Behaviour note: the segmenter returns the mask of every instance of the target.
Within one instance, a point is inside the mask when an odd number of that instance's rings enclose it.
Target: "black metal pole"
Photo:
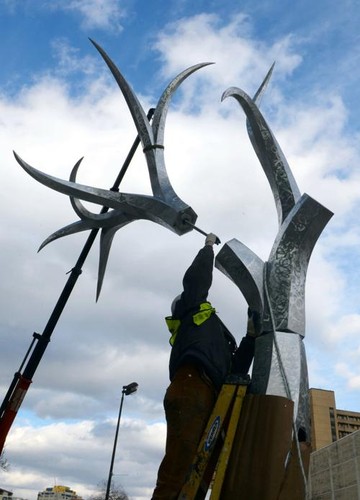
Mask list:
[[[67,302],[76,283],[78,278],[82,272],[82,267],[97,235],[99,228],[91,229],[91,231],[75,265],[71,271],[68,279],[42,334],[36,334],[36,338],[37,342],[33,350],[25,367],[23,374],[16,372],[13,380],[7,393],[1,406],[0,421],[0,452],[1,454],[8,433],[18,410],[32,381],[32,378],[41,360],[57,323]],[[138,134],[111,189],[113,191],[118,191],[121,182],[127,170],[140,142],[140,138]],[[151,120],[155,110],[151,108],[146,116]],[[100,213],[105,213],[110,209],[107,207],[103,207]]]
[[[23,373],[23,377],[29,380],[32,378],[46,348],[55,327],[70,296],[79,276],[82,272],[82,267],[87,257],[99,231],[99,228],[94,228],[91,231],[85,244],[75,265],[71,271],[67,282],[44,329],[43,333],[40,337],[36,346]],[[121,182],[127,170],[140,142],[139,136],[137,136],[116,179],[114,184],[111,188],[112,191],[118,191]],[[147,114],[149,121],[155,111],[152,107]],[[100,213],[105,213],[110,209],[107,207],[103,207]]]
[[[116,451],[118,435],[123,404],[124,396],[132,394],[137,391],[138,383],[133,382],[125,386],[123,386],[122,393],[121,401],[119,411],[117,424],[112,454],[106,491],[105,500],[108,500],[110,494],[113,471],[114,462]]]
[[[119,430],[121,416],[125,391],[123,388],[121,400],[118,417],[116,429],[114,441],[112,454],[109,472],[105,497],[105,500],[109,500],[113,471],[114,462],[116,451],[117,442]]]

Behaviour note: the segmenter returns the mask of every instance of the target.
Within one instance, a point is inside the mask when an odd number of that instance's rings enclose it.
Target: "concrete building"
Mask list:
[[[23,500],[22,498],[13,496],[13,492],[0,488],[0,500]]]
[[[81,496],[78,496],[76,492],[72,490],[67,486],[55,485],[54,487],[50,487],[38,493],[37,500],[82,500]]]
[[[310,391],[311,430],[311,440],[313,452],[318,450],[338,440],[351,434],[356,431],[360,430],[360,412],[356,412],[344,410],[340,410],[336,408],[335,395],[334,391],[312,388]]]
[[[10,491],[5,490],[1,488],[0,489],[0,500],[13,500],[13,493]]]
[[[360,430],[349,434],[333,443],[318,450],[311,454],[308,485],[309,491],[309,499],[314,500],[356,500],[360,499]]]

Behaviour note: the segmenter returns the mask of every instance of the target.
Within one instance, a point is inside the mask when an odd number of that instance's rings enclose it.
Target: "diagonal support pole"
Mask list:
[[[34,333],[32,341],[29,348],[19,369],[15,374],[12,382],[0,408],[0,454],[2,453],[8,433],[30,385],[35,372],[40,362],[50,340],[52,334],[76,283],[78,278],[82,272],[82,267],[91,249],[100,228],[93,228],[90,233],[75,265],[70,272],[69,277],[46,325],[42,334]],[[140,143],[140,138],[138,134],[110,191],[118,191],[121,182],[129,166]],[[147,114],[149,122],[154,114],[154,110],[152,107]],[[110,208],[105,206],[101,209],[101,213],[106,213]],[[25,364],[25,367],[22,373],[20,372]]]

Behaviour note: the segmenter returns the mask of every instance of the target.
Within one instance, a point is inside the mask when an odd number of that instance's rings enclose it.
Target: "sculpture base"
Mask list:
[[[248,394],[245,398],[228,465],[223,488],[221,494],[221,500],[243,500],[247,499],[256,500],[303,500],[305,496],[305,487],[303,475],[300,465],[296,444],[293,440],[293,419],[294,403],[285,397]],[[310,453],[310,444],[301,442],[303,468],[307,478]]]

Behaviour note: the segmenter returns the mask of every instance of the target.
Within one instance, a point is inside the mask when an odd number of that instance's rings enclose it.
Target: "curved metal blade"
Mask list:
[[[86,209],[79,199],[75,198],[72,196],[70,196],[70,202],[76,214],[82,219],[91,219],[94,214]],[[78,170],[83,159],[83,156],[74,166],[71,172],[69,177],[69,181],[75,183]]]
[[[39,253],[45,246],[54,241],[62,237],[84,231],[93,229],[93,225],[90,223],[80,220],[82,221],[77,221],[60,229],[53,233],[43,241],[38,250]]]
[[[112,212],[114,211],[109,212],[105,211],[101,213],[93,213],[86,209],[79,199],[74,197],[70,196],[70,201],[73,208],[75,212],[79,217],[81,219],[89,222],[94,228],[97,227],[97,228],[112,224],[114,218],[118,219],[119,217],[118,211]],[[75,183],[78,170],[82,159],[76,163],[71,172],[69,179],[69,181]],[[126,217],[124,212],[123,217],[126,218]]]
[[[184,204],[178,197],[170,183],[166,169],[164,157],[164,132],[166,119],[169,106],[173,94],[184,80],[193,73],[199,69],[213,63],[200,63],[185,70],[175,77],[166,88],[162,94],[159,100],[154,113],[152,124],[154,143],[152,147],[144,149],[145,154],[148,167],[152,191],[155,196],[165,200],[170,203],[178,205],[180,210],[185,208]]]
[[[271,66],[263,81],[253,97],[253,101],[258,105],[259,104],[264,93],[269,83],[270,79],[272,75],[275,64],[275,61]]]
[[[96,302],[100,295],[105,274],[107,264],[111,247],[112,242],[116,232],[127,224],[125,221],[124,223],[118,226],[113,226],[102,230],[100,238],[100,255],[99,260],[98,275],[96,295]]]
[[[90,39],[91,42],[95,47],[103,58],[113,75],[127,103],[139,135],[146,157],[152,191],[155,196],[177,206],[179,211],[186,209],[186,205],[180,199],[176,194],[168,178],[165,165],[163,149],[164,129],[167,111],[171,97],[174,92],[182,82],[191,74],[202,67],[212,63],[202,63],[191,67],[181,73],[169,84],[159,100],[157,108],[154,114],[152,127],[141,105],[132,89],[114,63],[102,48],[94,40]]]
[[[70,182],[71,181],[66,181],[42,172],[32,167],[23,160],[14,151],[14,155],[17,161],[24,170],[31,176],[39,182],[48,187],[64,194],[71,196],[112,208],[118,208],[122,200],[122,195],[112,191],[88,186]]]
[[[141,141],[143,148],[149,147],[154,143],[153,138],[153,133],[148,119],[140,103],[132,89],[123,76],[115,64],[99,44],[90,38],[90,42],[93,44],[100,54],[109,68],[115,79],[127,103]]]
[[[287,161],[280,147],[272,133],[270,128],[256,105],[250,97],[243,91],[236,87],[231,87],[223,93],[222,100],[230,96],[237,100],[244,111],[250,124],[251,130],[250,139],[270,184],[273,194],[278,214],[279,225],[281,225],[293,207],[300,197],[300,192]]]
[[[310,257],[316,242],[326,225],[333,215],[333,213],[308,195],[304,193],[293,208],[279,230],[275,240],[268,260],[267,273],[268,292],[277,331],[295,332],[305,336],[305,287],[306,275]],[[270,329],[270,324],[266,325]]]
[[[165,89],[160,98],[156,107],[152,123],[155,144],[162,145],[164,144],[164,130],[167,113],[172,96],[183,81],[196,71],[206,66],[213,64],[212,62],[207,62],[201,63],[192,66],[183,71],[174,78]]]
[[[244,296],[251,310],[259,312],[261,316],[264,309],[264,295],[263,288],[264,262],[258,256],[242,243],[235,238],[225,243],[217,255],[215,261],[215,267],[221,271],[226,276],[234,282]]]

